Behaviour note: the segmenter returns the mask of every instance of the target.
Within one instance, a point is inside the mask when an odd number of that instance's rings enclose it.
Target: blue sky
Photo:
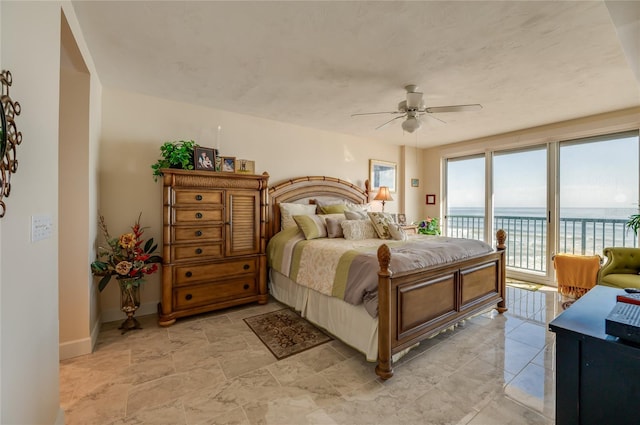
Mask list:
[[[562,208],[634,208],[638,206],[639,153],[637,136],[611,140],[581,143],[562,143],[560,149],[560,203]],[[496,153],[494,157],[494,203],[496,207],[544,207],[546,203],[546,170],[547,154],[545,148],[519,152]],[[462,161],[448,161],[448,197],[449,207],[482,207],[484,203],[484,156]]]

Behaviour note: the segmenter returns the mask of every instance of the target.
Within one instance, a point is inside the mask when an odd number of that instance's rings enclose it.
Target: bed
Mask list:
[[[506,312],[505,293],[505,262],[504,255],[506,234],[499,229],[496,249],[437,264],[424,266],[420,260],[417,267],[398,271],[398,259],[402,256],[394,241],[380,240],[377,249],[367,247],[362,250],[373,250],[374,263],[371,273],[377,274],[376,315],[366,308],[364,303],[356,304],[347,302],[340,298],[300,284],[275,267],[269,267],[269,289],[274,298],[298,311],[309,321],[323,328],[342,341],[365,354],[367,360],[377,362],[375,369],[376,375],[385,380],[393,377],[393,360],[424,339],[429,338],[465,319],[494,307],[501,313]],[[365,204],[369,201],[367,191],[346,181],[326,176],[306,176],[285,181],[270,187],[267,220],[267,238],[275,240],[285,233],[281,228],[281,204],[313,205],[320,199],[342,200],[354,204]],[[430,238],[420,235],[411,237],[408,242],[422,243],[421,238]],[[275,260],[275,251],[268,249],[269,265]]]

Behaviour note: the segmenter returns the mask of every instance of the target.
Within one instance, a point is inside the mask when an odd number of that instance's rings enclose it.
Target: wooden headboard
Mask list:
[[[319,197],[340,198],[358,204],[363,204],[368,202],[368,193],[363,189],[349,182],[336,178],[324,176],[305,176],[284,181],[270,187],[268,192],[269,200],[269,204],[267,210],[268,217],[267,228],[267,238],[269,238],[280,230],[281,220],[279,203],[298,203],[306,199],[310,201],[315,197]]]

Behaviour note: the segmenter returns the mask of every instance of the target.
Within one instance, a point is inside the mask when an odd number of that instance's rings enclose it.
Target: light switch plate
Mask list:
[[[50,238],[53,232],[53,221],[51,215],[36,215],[32,216],[31,223],[31,242],[34,242]]]

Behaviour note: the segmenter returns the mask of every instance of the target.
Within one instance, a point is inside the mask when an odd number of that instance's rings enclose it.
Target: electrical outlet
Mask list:
[[[53,223],[51,215],[38,215],[36,216],[32,216],[31,221],[31,242],[35,242],[46,239],[50,238],[52,236],[53,228]]]

